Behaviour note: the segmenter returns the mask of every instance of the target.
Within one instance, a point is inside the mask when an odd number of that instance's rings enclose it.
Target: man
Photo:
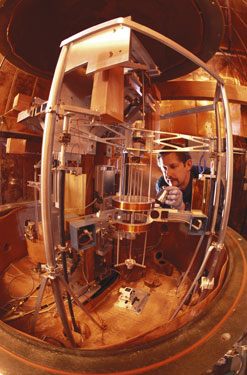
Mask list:
[[[192,166],[192,159],[189,152],[161,151],[157,157],[158,166],[160,167],[163,175],[160,177],[156,183],[156,189],[157,193],[156,200],[160,202],[163,208],[174,208],[178,210],[190,210],[191,206],[192,190],[192,184],[193,178],[199,178],[199,166]],[[207,174],[210,171],[206,171]]]

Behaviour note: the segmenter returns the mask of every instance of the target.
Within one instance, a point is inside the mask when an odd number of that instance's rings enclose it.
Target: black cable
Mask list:
[[[60,170],[58,171],[59,181],[59,220],[58,218],[59,225],[59,229],[60,245],[64,248],[66,244],[65,238],[64,221],[64,203],[65,181],[65,170]],[[76,324],[73,308],[70,294],[66,291],[67,298],[68,302],[68,305],[71,317],[73,328],[75,332],[80,332],[80,331]],[[62,251],[62,259],[64,278],[67,284],[68,284],[68,277],[67,264],[66,255],[65,251]]]
[[[65,182],[65,170],[60,170],[58,171],[59,187],[59,210],[58,225],[59,233],[60,245],[64,248],[66,243],[65,240],[64,221],[64,202]]]

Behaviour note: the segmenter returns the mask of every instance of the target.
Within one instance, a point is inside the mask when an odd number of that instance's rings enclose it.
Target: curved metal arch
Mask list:
[[[233,167],[232,133],[229,108],[223,79],[212,70],[205,63],[190,52],[173,41],[147,27],[132,21],[128,18],[117,18],[88,29],[62,42],[62,48],[55,71],[47,106],[45,121],[45,125],[42,149],[41,180],[41,208],[44,242],[44,246],[47,262],[47,266],[53,271],[56,267],[54,252],[54,241],[51,222],[51,179],[52,157],[52,149],[56,117],[56,113],[59,103],[59,97],[64,75],[66,70],[66,65],[70,50],[70,46],[74,43],[89,37],[101,30],[112,28],[118,25],[122,25],[128,27],[132,30],[139,32],[162,43],[178,52],[209,73],[217,82],[217,87],[215,99],[215,106],[218,106],[220,94],[222,98],[227,139],[227,170],[225,196],[225,206],[219,233],[219,240],[216,247],[217,251],[222,249],[229,215],[232,189]],[[215,196],[216,198],[215,207],[218,207],[220,183],[216,184]],[[218,145],[221,141],[221,133],[219,130],[218,135]],[[57,298],[60,305],[59,311],[63,311],[63,307],[60,303],[61,299]],[[214,233],[215,219],[211,228],[211,232]],[[210,247],[212,241],[208,241],[207,251]],[[221,153],[219,153],[219,158],[221,158]]]

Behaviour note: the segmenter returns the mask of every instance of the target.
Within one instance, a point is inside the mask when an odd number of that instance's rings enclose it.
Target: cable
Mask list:
[[[239,73],[242,77],[243,78],[247,81],[247,77],[245,77],[245,76],[241,71],[233,62],[221,48],[219,48],[219,50],[224,56],[232,65]]]
[[[15,276],[14,276],[8,284],[7,289],[7,293],[10,298],[14,300],[20,300],[28,298],[32,293],[34,286],[34,281],[31,275],[25,274],[19,274]],[[20,297],[11,295],[10,291],[9,290],[11,285],[13,281],[20,277],[24,277],[22,276],[26,277],[27,276],[31,278],[32,282],[32,286],[30,292],[25,295],[24,295]]]
[[[64,225],[64,211],[65,189],[65,170],[59,170],[59,238],[61,247],[65,248],[66,244]],[[69,310],[72,322],[73,327],[75,332],[79,332],[79,328],[77,326],[74,315],[73,308],[71,300],[71,297],[68,291],[66,291],[67,298],[68,302]],[[62,259],[63,271],[64,279],[67,284],[69,284],[68,274],[67,269],[67,265],[66,252],[62,250]]]
[[[92,205],[97,201],[97,196],[92,202],[85,206],[85,210],[86,209]]]

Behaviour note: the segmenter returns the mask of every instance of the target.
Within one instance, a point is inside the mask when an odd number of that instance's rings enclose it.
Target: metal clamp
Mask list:
[[[64,132],[60,133],[60,134],[58,138],[58,142],[68,145],[66,144],[69,144],[71,140],[71,134],[68,132]]]
[[[61,270],[60,268],[56,266],[57,267],[51,267],[47,265],[45,267],[45,274],[43,276],[47,279],[53,279],[51,280],[57,279],[55,278],[61,274]]]

